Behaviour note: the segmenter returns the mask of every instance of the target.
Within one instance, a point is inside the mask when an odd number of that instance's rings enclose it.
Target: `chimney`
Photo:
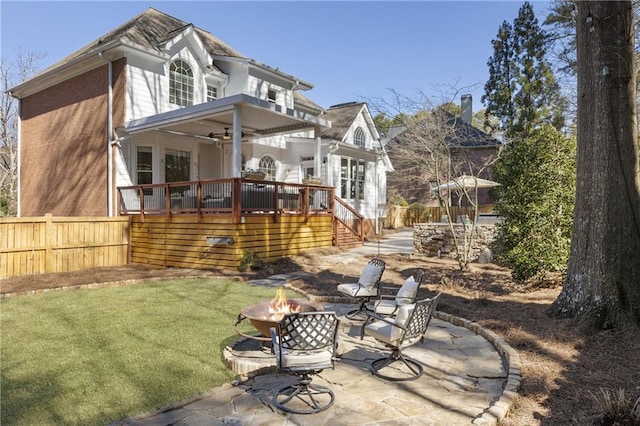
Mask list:
[[[468,124],[471,124],[472,120],[472,98],[471,94],[461,94],[461,116],[462,120]]]

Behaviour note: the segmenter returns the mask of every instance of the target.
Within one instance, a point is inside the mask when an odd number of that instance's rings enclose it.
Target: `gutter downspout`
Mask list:
[[[113,217],[113,155],[112,138],[113,116],[113,93],[112,89],[113,79],[113,69],[112,62],[104,57],[102,51],[98,55],[107,62],[108,68],[108,91],[107,134],[107,179],[108,191],[107,189],[108,197],[108,216]]]
[[[321,130],[319,126],[314,126],[314,139],[315,143],[314,148],[314,172],[318,178],[322,178],[322,166],[321,143]]]

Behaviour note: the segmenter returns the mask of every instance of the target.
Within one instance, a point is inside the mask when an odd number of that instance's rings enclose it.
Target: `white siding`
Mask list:
[[[164,85],[168,86],[168,78],[165,74],[165,68],[163,64],[153,63],[149,61],[145,61],[138,57],[130,56],[127,62],[127,74],[129,78],[126,101],[127,103],[127,121],[160,113],[166,109],[163,104],[163,98],[157,95],[161,93]]]
[[[130,81],[127,99],[128,120],[149,116],[177,109],[182,107],[169,103],[169,69],[172,62],[177,59],[181,59],[189,64],[193,72],[194,82],[194,92],[193,101],[195,105],[206,102],[207,87],[206,74],[206,65],[199,62],[193,53],[189,43],[185,40],[175,44],[169,53],[171,57],[167,62],[163,63],[152,62],[141,57],[132,55],[128,58],[127,71]],[[229,96],[228,88],[223,85],[219,92],[219,97]]]
[[[354,144],[354,133],[356,128],[360,127],[364,131],[366,139],[366,143],[365,147],[369,149],[374,148],[373,140],[373,136],[367,123],[362,113],[360,113],[356,118],[351,126],[347,132],[345,138],[345,142],[350,144]]]
[[[224,165],[222,155],[222,146],[219,147],[214,144],[200,144],[199,165],[200,179],[204,180],[220,178],[224,177],[223,172]]]

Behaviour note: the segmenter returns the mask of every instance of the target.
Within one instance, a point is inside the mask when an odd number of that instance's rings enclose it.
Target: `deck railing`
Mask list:
[[[334,209],[334,217],[344,225],[355,235],[362,241],[364,240],[364,229],[363,222],[364,218],[354,209],[339,198],[335,198],[336,201]]]
[[[310,215],[315,214],[333,214],[334,200],[334,188],[330,187],[270,181],[260,181],[241,178],[221,179],[118,187],[120,205],[119,210],[121,215],[136,215],[163,214],[167,215],[182,214],[232,214],[235,223],[240,223],[243,215],[273,215],[275,222],[280,214]]]

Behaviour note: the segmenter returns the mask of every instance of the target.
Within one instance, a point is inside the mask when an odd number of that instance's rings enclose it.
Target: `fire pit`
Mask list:
[[[270,328],[280,321],[284,315],[297,312],[308,312],[321,311],[324,309],[322,305],[317,303],[301,300],[287,300],[286,296],[283,289],[278,289],[275,298],[269,302],[261,302],[248,305],[242,308],[237,321],[234,326],[235,331],[240,335],[248,338],[265,341],[270,341]],[[237,327],[243,320],[247,318],[262,336],[248,335],[238,331]]]

